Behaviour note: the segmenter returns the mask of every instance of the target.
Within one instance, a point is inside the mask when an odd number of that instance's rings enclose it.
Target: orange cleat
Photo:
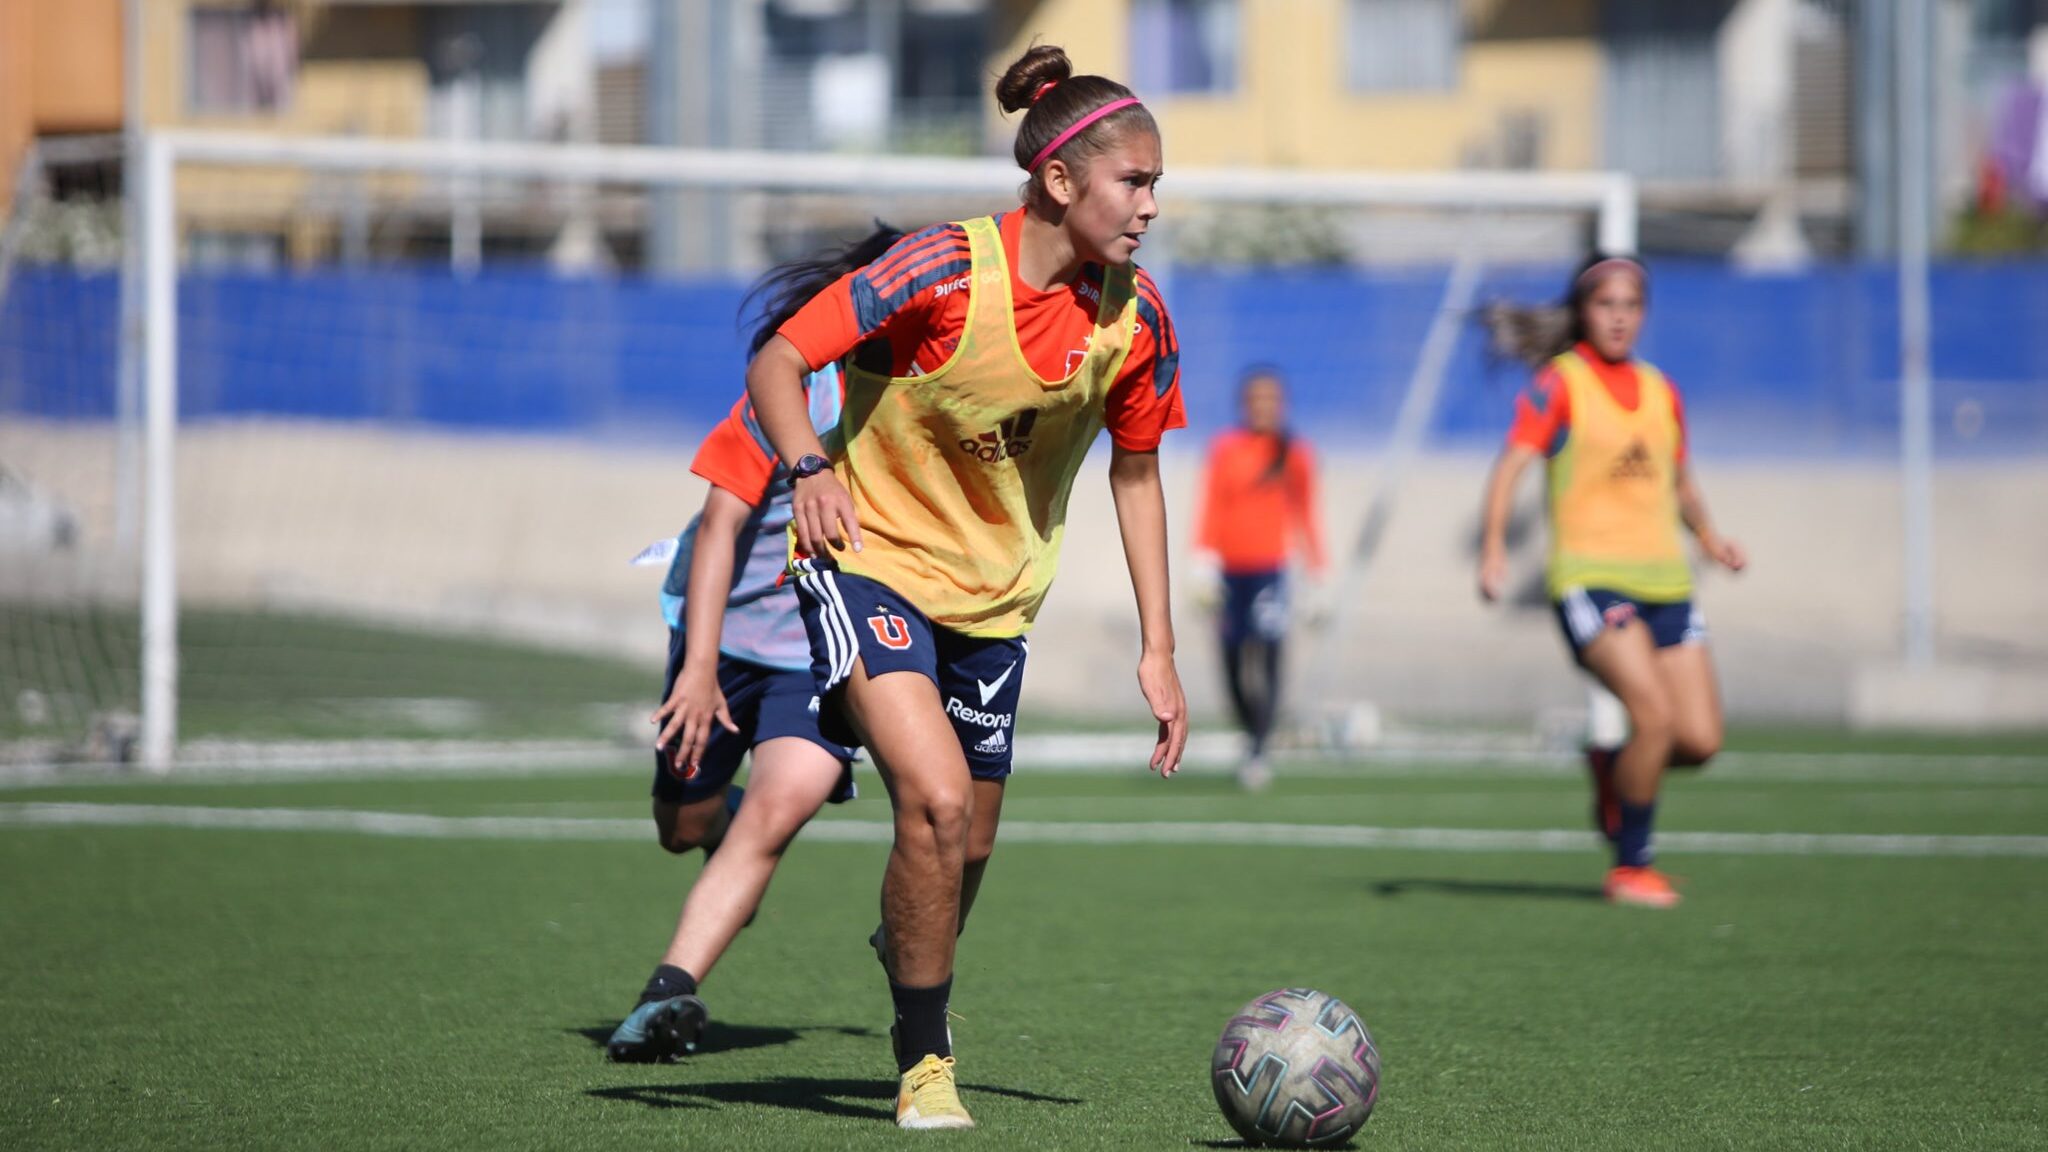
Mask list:
[[[1619,866],[1610,870],[1605,881],[1604,894],[1609,903],[1654,908],[1669,908],[1677,905],[1682,899],[1666,876],[1650,867]]]

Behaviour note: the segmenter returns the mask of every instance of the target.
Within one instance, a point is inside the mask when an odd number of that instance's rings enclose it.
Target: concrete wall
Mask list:
[[[654,611],[658,572],[626,565],[641,546],[678,528],[701,503],[704,486],[686,473],[693,441],[662,451],[543,439],[393,433],[343,425],[249,423],[190,427],[179,443],[181,579],[190,602],[305,607],[629,653],[656,668],[664,639]],[[1749,547],[1754,567],[1740,578],[1710,572],[1700,584],[1731,714],[1838,722],[1849,713],[1859,668],[1896,655],[1902,585],[1896,476],[1890,468],[1861,465],[1717,465],[1704,461],[1703,483],[1720,524]],[[1338,634],[1327,629],[1296,644],[1295,698],[1303,702],[1371,700],[1398,716],[1520,718],[1583,700],[1547,608],[1484,608],[1473,595],[1472,548],[1484,458],[1441,456],[1425,459],[1406,483],[1381,556]],[[2040,676],[2048,663],[2048,538],[2038,521],[2048,462],[1944,467],[1937,482],[1939,630],[1944,657]],[[1062,572],[1037,630],[1027,692],[1036,707],[1138,718],[1135,620],[1100,454],[1078,481]],[[101,553],[110,535],[111,448],[100,430],[12,421],[0,427],[0,458],[72,508],[83,520],[85,553]],[[1374,478],[1372,458],[1325,459],[1327,516],[1333,547],[1349,541]],[[1208,627],[1189,603],[1177,609],[1182,670],[1196,706],[1214,716],[1221,700]],[[1192,442],[1165,458],[1175,552],[1184,562],[1197,461]],[[0,553],[0,587],[50,593],[57,578],[26,556]],[[1533,581],[1541,565],[1534,532],[1517,555],[1517,575]],[[2036,722],[2048,724],[2047,696],[2034,705]]]

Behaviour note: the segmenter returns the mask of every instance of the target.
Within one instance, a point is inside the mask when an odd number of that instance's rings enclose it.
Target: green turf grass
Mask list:
[[[659,688],[660,668],[495,640],[370,625],[321,617],[190,609],[180,613],[180,731],[183,738],[290,739],[591,737],[616,735],[618,712],[630,706],[651,708]],[[76,737],[96,711],[138,708],[139,627],[133,611],[0,607],[0,740],[45,735]],[[49,698],[51,717],[46,725],[28,724],[15,704],[23,688],[34,688]],[[650,607],[650,627],[660,626]]]
[[[1596,898],[1600,856],[1219,847],[1002,845],[960,954],[955,1010],[964,1095],[982,1130],[940,1141],[989,1148],[1197,1148],[1231,1139],[1206,1085],[1207,1051],[1232,1009],[1272,986],[1310,984],[1345,997],[1373,1028],[1386,1060],[1385,1094],[1361,1148],[2029,1148],[2048,1130],[2048,860],[1671,855],[1688,903],[1670,914],[1608,908]],[[892,1129],[886,993],[868,949],[883,847],[799,841],[759,918],[704,987],[715,1018],[706,1053],[675,1067],[609,1066],[599,1046],[656,959],[695,863],[668,858],[647,839],[611,843],[401,839],[279,832],[0,828],[0,1145],[12,1148],[897,1148],[910,1138]],[[1223,779],[1020,774],[1006,820],[1235,820],[1537,828],[1580,826],[1585,797],[1572,774],[1420,768],[1286,779],[1263,797],[1237,796]],[[1773,780],[1767,763],[1673,782],[1666,826],[1727,831],[2048,834],[2048,767],[2035,763],[1961,774],[1846,758],[1813,778]],[[53,800],[645,819],[644,780],[627,769],[560,777],[75,786],[0,793],[0,804]],[[867,798],[832,819],[884,820],[883,804]]]

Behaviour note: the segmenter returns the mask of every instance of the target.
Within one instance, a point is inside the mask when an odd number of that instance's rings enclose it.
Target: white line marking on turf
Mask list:
[[[644,762],[641,749],[607,741],[360,741],[324,742],[194,741],[180,746],[180,764],[162,783],[327,779],[493,777],[613,773]],[[2008,754],[1947,755],[1869,752],[1727,752],[1717,758],[1705,776],[1711,781],[2048,784],[2048,755]],[[1351,752],[1288,751],[1277,758],[1281,775],[1299,779],[1396,778],[1543,778],[1582,775],[1584,768],[1577,754],[1545,750],[1517,742],[1474,738],[1463,742],[1399,741]],[[1015,760],[1020,769],[1036,772],[1106,775],[1141,773],[1152,749],[1152,736],[1123,733],[1045,733],[1017,738]],[[0,789],[130,783],[139,779],[132,766],[9,759],[13,753],[0,744]],[[1242,749],[1236,735],[1212,732],[1195,735],[1182,766],[1194,776],[1234,772]]]
[[[653,834],[647,820],[557,817],[449,816],[339,809],[248,808],[76,803],[0,804],[0,827],[168,827],[194,829],[320,832],[413,838],[613,841],[650,839]],[[1242,822],[1065,822],[1013,820],[1001,826],[1002,842],[1083,845],[1206,845],[1335,848],[1446,852],[1578,853],[1596,847],[1591,832],[1557,829],[1390,828],[1365,826]],[[2048,858],[2048,836],[1677,832],[1659,834],[1659,847],[1690,854],[1888,857]],[[894,828],[888,822],[832,819],[814,822],[801,834],[808,839],[844,843],[889,843]]]

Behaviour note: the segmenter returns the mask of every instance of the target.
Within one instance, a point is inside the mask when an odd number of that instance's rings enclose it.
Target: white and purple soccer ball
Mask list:
[[[1315,1147],[1341,1144],[1355,1137],[1369,1118],[1378,1098],[1381,1063],[1373,1038],[1355,1012],[1336,997],[1311,989],[1280,989],[1247,1003],[1226,1025],[1212,1055],[1212,1084],[1218,1104],[1231,1126],[1249,1143],[1293,1147]]]

